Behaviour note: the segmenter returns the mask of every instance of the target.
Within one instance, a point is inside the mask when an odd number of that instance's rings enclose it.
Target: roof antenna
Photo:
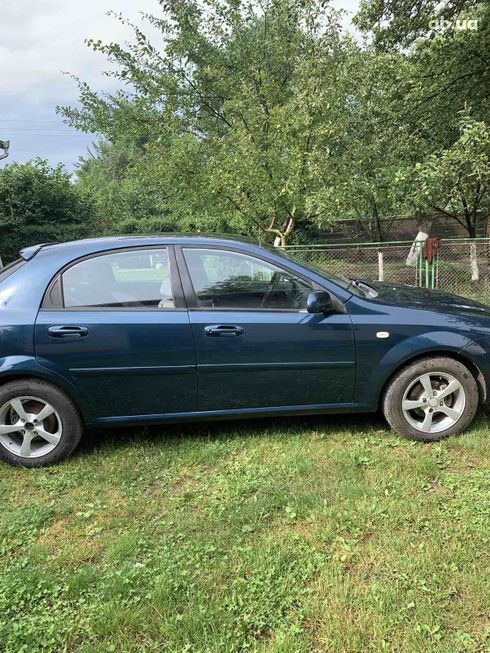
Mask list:
[[[4,150],[4,152],[0,154],[0,160],[4,159],[4,158],[8,157],[9,153],[10,141],[6,141],[0,140],[0,150]]]

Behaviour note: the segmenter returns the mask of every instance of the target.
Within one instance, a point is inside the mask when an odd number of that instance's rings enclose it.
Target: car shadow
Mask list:
[[[257,438],[275,435],[286,438],[310,431],[319,432],[325,437],[343,432],[349,436],[365,435],[369,430],[387,430],[387,424],[380,413],[369,413],[352,415],[340,414],[330,415],[294,416],[254,419],[228,420],[137,426],[124,426],[116,428],[96,428],[88,429],[75,455],[80,456],[86,455],[99,448],[125,446],[129,442],[173,442],[177,445],[183,441],[201,438],[208,440],[218,440],[240,438]]]

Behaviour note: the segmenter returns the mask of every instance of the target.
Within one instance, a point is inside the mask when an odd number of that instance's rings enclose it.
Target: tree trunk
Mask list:
[[[382,250],[378,250],[378,281],[383,282],[384,282],[384,254]]]
[[[419,232],[430,234],[431,227],[432,223],[432,220],[430,219],[425,218],[419,215],[420,216],[416,216],[417,220],[417,224]]]
[[[419,231],[411,247],[405,263],[407,267],[412,267],[416,268],[419,262],[419,259],[421,255],[421,250],[424,246],[425,241],[429,238],[429,234],[423,231]]]
[[[278,235],[277,235],[274,240],[274,247],[280,248],[284,248],[286,245],[287,241],[287,237],[282,233]]]
[[[286,219],[281,229],[271,227],[266,230],[270,233],[272,233],[275,235],[274,246],[277,247],[282,248],[286,247],[287,239],[292,232],[294,227],[294,219],[290,214]]]
[[[378,238],[378,242],[383,242],[384,238],[383,239],[382,225],[377,205],[376,201],[373,195],[371,195],[369,200],[371,205],[372,215],[374,219],[376,226]]]
[[[477,250],[476,243],[473,241],[470,245],[470,259],[471,281],[475,282],[479,281],[480,276],[479,274],[479,270],[477,254]]]

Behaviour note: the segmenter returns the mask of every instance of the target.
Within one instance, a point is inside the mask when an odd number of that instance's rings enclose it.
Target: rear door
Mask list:
[[[355,375],[355,356],[353,331],[350,316],[346,312],[328,315],[306,313],[306,300],[313,287],[311,282],[276,265],[245,253],[222,248],[184,247],[176,250],[188,298],[190,319],[196,349],[198,376],[198,402],[200,410],[247,409],[289,406],[310,406],[349,407],[352,400]]]
[[[195,354],[188,314],[177,271],[172,247],[147,247],[105,252],[84,258],[71,264],[53,280],[37,318],[35,333],[36,357],[41,364],[66,377],[84,396],[94,418],[160,414],[187,412],[197,410],[197,387]]]

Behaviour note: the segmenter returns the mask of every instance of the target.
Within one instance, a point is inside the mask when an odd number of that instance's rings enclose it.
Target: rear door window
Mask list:
[[[171,309],[175,307],[171,283],[168,253],[167,248],[127,251],[95,256],[81,261],[68,268],[62,275],[62,283],[63,301],[65,308],[83,307],[105,309],[124,308]]]

